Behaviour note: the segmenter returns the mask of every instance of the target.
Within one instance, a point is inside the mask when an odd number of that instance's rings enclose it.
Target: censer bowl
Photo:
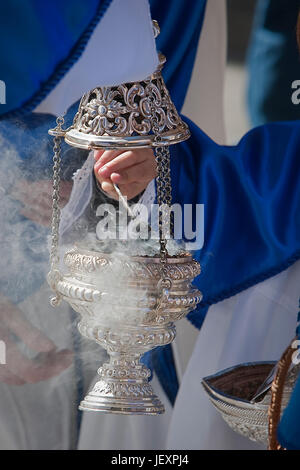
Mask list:
[[[100,379],[81,403],[79,409],[126,414],[143,414],[156,415],[164,412],[164,406],[154,392],[149,382],[150,370],[139,361],[142,355],[158,346],[167,345],[174,340],[176,332],[174,322],[182,318],[195,308],[202,298],[201,292],[191,286],[191,282],[200,272],[200,265],[186,252],[177,257],[169,256],[163,265],[159,256],[144,256],[130,257],[89,251],[76,246],[65,253],[64,262],[68,272],[57,282],[57,290],[62,298],[68,302],[75,311],[82,315],[78,327],[82,335],[95,341],[105,348],[110,357],[110,361],[102,365],[98,371]]]
[[[229,368],[207,377],[202,380],[202,384],[209,398],[216,409],[228,425],[236,432],[253,441],[266,444],[268,443],[268,412],[271,399],[271,390],[268,391],[257,400],[253,401],[252,399],[259,388],[265,381],[277,362],[257,362],[255,363],[245,363]],[[298,365],[290,371],[286,382],[282,399],[282,413],[287,405],[300,369]]]

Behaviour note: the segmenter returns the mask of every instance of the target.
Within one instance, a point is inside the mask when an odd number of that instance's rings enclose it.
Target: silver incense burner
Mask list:
[[[98,370],[100,379],[81,403],[80,409],[125,414],[145,414],[156,415],[164,412],[164,406],[155,395],[149,382],[150,371],[140,361],[141,355],[153,348],[171,343],[176,333],[174,322],[182,318],[195,308],[201,300],[201,293],[190,285],[193,279],[200,274],[200,265],[186,252],[174,257],[168,254],[164,225],[170,222],[170,212],[163,210],[159,212],[159,248],[156,256],[117,256],[77,245],[67,252],[63,258],[68,273],[62,274],[59,268],[58,239],[60,214],[59,203],[60,144],[62,137],[70,145],[88,150],[101,148],[110,149],[152,147],[155,154],[158,175],[156,179],[157,201],[161,208],[171,207],[171,190],[169,145],[183,141],[190,136],[189,130],[178,114],[160,73],[166,58],[160,54],[160,65],[153,75],[141,81],[110,87],[99,87],[87,93],[82,97],[78,111],[70,128],[62,129],[63,118],[58,118],[56,128],[49,131],[54,138],[54,167],[52,236],[51,255],[51,270],[48,277],[49,284],[56,295],[52,302],[56,306],[63,298],[81,317],[78,328],[83,335],[97,342],[106,349],[111,359]],[[120,292],[126,292],[126,301],[116,295],[116,289]],[[113,283],[114,291],[109,289]]]

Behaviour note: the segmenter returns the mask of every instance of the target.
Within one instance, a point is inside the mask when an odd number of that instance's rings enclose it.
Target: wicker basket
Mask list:
[[[295,366],[289,371],[294,350],[291,343],[277,364],[277,370],[271,387],[254,402],[253,398],[259,388],[265,381],[277,362],[267,362],[245,363],[222,371],[203,379],[202,384],[215,408],[220,412],[223,418],[232,429],[242,435],[254,441],[269,444],[269,449],[281,449],[276,437],[276,432],[280,417],[288,402],[300,370],[300,366]]]

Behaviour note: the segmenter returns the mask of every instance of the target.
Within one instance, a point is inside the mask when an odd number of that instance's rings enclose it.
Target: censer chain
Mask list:
[[[60,301],[60,296],[56,289],[57,282],[60,278],[59,265],[60,260],[59,253],[59,235],[60,213],[60,208],[59,204],[60,200],[60,182],[61,160],[61,140],[65,132],[62,128],[65,119],[61,116],[56,119],[57,127],[50,131],[53,136],[53,180],[52,205],[52,214],[51,237],[50,262],[50,272],[48,275],[48,281],[52,289],[56,293],[55,297],[51,299],[51,305],[54,306],[58,305]]]
[[[161,268],[161,278],[157,285],[159,296],[157,300],[156,311],[157,314],[163,311],[165,305],[168,301],[168,292],[172,285],[172,281],[168,276],[168,272],[166,266],[168,256],[166,234],[169,225],[169,237],[172,237],[174,232],[174,222],[171,211],[172,197],[171,175],[170,168],[170,154],[169,147],[160,145],[162,139],[160,133],[159,123],[156,111],[155,102],[155,96],[149,95],[151,118],[151,125],[154,136],[154,141],[155,145],[154,150],[157,169],[156,185],[157,195],[157,201],[159,209],[159,216],[158,220],[159,230],[160,254]],[[162,315],[162,320],[165,320]]]
[[[170,236],[173,236],[174,226],[173,218],[170,210],[172,201],[170,163],[170,154],[168,146],[160,146],[161,138],[158,119],[157,117],[155,105],[155,98],[151,95],[149,96],[151,117],[151,125],[154,136],[155,148],[154,148],[157,171],[156,183],[157,193],[157,201],[159,208],[159,217],[158,221],[159,227],[160,253],[162,263],[165,263],[168,255],[167,249],[166,230],[169,225],[170,229]]]

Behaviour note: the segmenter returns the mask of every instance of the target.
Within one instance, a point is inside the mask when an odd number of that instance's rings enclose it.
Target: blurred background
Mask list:
[[[251,128],[247,107],[246,97],[247,85],[247,70],[246,65],[248,45],[250,40],[256,4],[256,0],[227,0],[227,10],[228,60],[226,72],[225,89],[225,121],[227,138],[228,144],[234,144]]]
[[[300,78],[300,58],[297,43],[297,19],[300,8],[300,0],[227,0],[227,41],[228,48],[225,93],[225,120],[228,143],[236,143],[245,132],[251,127],[274,121],[300,120],[300,107],[292,103],[292,83]]]

